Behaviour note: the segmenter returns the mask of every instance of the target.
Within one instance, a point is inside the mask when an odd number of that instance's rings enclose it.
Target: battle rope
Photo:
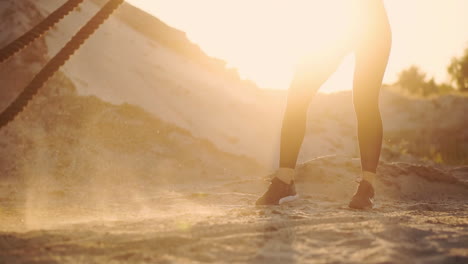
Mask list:
[[[111,0],[103,6],[101,10],[97,12],[95,16],[90,19],[73,37],[44,67],[32,80],[20,94],[0,115],[0,128],[4,126],[14,119],[17,114],[21,112],[31,99],[43,85],[74,53],[95,31],[113,12],[125,0]]]
[[[5,61],[12,56],[27,46],[31,43],[37,38],[41,36],[62,19],[72,11],[85,0],[69,0],[64,4],[56,10],[50,14],[47,18],[30,30],[15,40],[4,47],[0,51],[0,63]]]

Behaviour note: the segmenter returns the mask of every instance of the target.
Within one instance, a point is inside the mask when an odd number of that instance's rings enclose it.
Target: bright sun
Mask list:
[[[170,25],[186,32],[189,38],[200,46],[208,55],[224,59],[230,67],[236,67],[243,78],[250,79],[256,82],[260,87],[285,89],[289,86],[295,65],[299,57],[314,49],[326,52],[326,46],[341,34],[346,34],[347,28],[346,22],[352,0],[242,0],[230,1],[208,0],[127,0],[132,4],[140,7],[153,14]],[[468,9],[468,1],[464,0],[385,0],[393,30],[393,39],[392,52],[384,81],[393,83],[398,72],[415,63],[439,81],[447,81],[445,68],[451,58],[464,49],[468,40],[468,36],[464,30],[468,25],[468,19],[463,10]],[[347,56],[337,71],[320,90],[326,92],[351,89],[354,56]],[[436,13],[438,19],[433,19]]]
[[[209,50],[214,50],[220,41],[225,52],[220,51],[228,62],[230,66],[239,68],[242,77],[254,80],[262,87],[275,88],[284,88],[288,86],[291,80],[296,63],[300,57],[315,49],[327,52],[323,47],[344,31],[346,27],[343,23],[349,13],[346,10],[347,5],[340,5],[339,10],[333,3],[337,1],[321,1],[320,10],[316,8],[317,4],[309,0],[298,1],[293,5],[286,5],[281,1],[255,0],[248,3],[231,1],[231,5],[220,4],[216,12],[229,13],[234,16],[232,26],[227,29],[219,29],[217,34],[213,35],[211,30],[202,30],[194,34],[194,38],[200,39],[200,44],[207,47],[214,46]],[[344,75],[334,79],[334,85],[349,86]],[[352,71],[353,63],[347,63],[337,75],[342,75]],[[329,12],[334,12],[334,18],[342,19],[332,19]],[[343,83],[335,83],[339,80],[343,80]],[[218,10],[225,8],[224,12]],[[213,21],[207,21],[208,25]]]
[[[229,67],[237,68],[242,78],[254,80],[260,87],[285,89],[289,86],[297,60],[309,51],[321,46],[323,52],[323,46],[345,30],[345,22],[349,5],[335,3],[339,1],[346,3],[350,0],[336,0],[320,1],[317,8],[317,1],[301,0],[288,5],[283,1],[260,0],[250,1],[245,0],[231,1],[204,0],[198,1],[190,1],[177,0],[173,1],[158,1],[157,6],[163,9],[170,9],[176,6],[185,7],[176,13],[171,13],[170,18],[166,18],[164,12],[157,16],[164,21],[179,21],[178,27],[186,30],[189,38],[201,46],[210,55],[224,59]],[[352,56],[344,60],[343,64],[322,90],[345,89],[350,88],[353,62]],[[191,20],[182,18],[194,16],[193,12],[197,12],[196,27]],[[201,8],[207,6],[211,7],[208,9]],[[216,21],[223,21],[217,25]]]

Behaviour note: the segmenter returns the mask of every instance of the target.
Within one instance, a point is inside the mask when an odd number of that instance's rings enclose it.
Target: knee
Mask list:
[[[308,94],[306,90],[304,89],[294,89],[294,87],[291,87],[289,91],[287,101],[286,114],[291,117],[301,118],[305,116],[309,107],[312,96]]]
[[[375,117],[380,116],[380,112],[378,98],[371,98],[367,96],[353,96],[353,101],[354,107],[358,121],[362,121],[371,119],[375,119]]]

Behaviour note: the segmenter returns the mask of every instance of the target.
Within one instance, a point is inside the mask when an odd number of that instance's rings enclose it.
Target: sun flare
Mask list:
[[[330,42],[344,34],[348,31],[349,4],[337,4],[338,1],[321,1],[317,9],[317,2],[303,0],[288,4],[282,1],[232,1],[228,2],[212,1],[207,0],[201,2],[181,1],[154,3],[158,8],[169,9],[178,2],[186,7],[180,12],[171,14],[170,21],[176,20],[181,21],[180,28],[190,28],[187,32],[188,36],[197,43],[212,56],[220,57],[227,61],[227,66],[237,68],[242,78],[253,80],[262,87],[269,88],[287,88],[290,82],[298,59],[312,50],[319,50],[323,52],[329,52],[325,47]],[[337,87],[350,87],[348,76],[354,67],[348,58],[330,83]],[[183,18],[190,16],[187,10],[194,10],[198,11],[197,26],[190,26],[190,21]],[[216,21],[224,21],[222,25],[217,25]],[[202,9],[201,6],[210,6],[210,9]],[[161,19],[166,20],[165,16],[161,14]],[[329,90],[333,88],[328,86]]]
[[[253,1],[244,0],[232,1],[202,0],[197,1],[177,0],[166,1],[156,0],[128,0],[129,3],[142,8],[151,13],[170,25],[186,32],[189,38],[200,46],[208,55],[224,59],[230,67],[238,68],[241,77],[253,80],[262,87],[286,89],[289,85],[298,56],[320,44],[326,43],[331,33],[336,35],[346,28],[342,26],[349,12],[350,1],[337,0],[327,1],[310,0],[278,1],[257,0]],[[468,8],[468,2],[463,0],[449,0],[445,1],[429,0],[416,0],[409,2],[405,0],[386,0],[385,4],[393,31],[393,40],[392,51],[384,82],[389,83],[396,81],[398,72],[414,64],[418,65],[440,82],[448,79],[445,67],[453,56],[457,55],[465,46],[468,41],[468,36],[462,30],[468,26],[468,17],[462,12]],[[350,78],[353,70],[353,59],[349,56],[321,91],[337,91],[351,88]],[[433,19],[436,13],[438,19]]]

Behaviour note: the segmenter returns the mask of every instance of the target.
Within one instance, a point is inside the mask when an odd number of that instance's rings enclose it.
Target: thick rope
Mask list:
[[[27,46],[31,43],[36,39],[41,36],[72,11],[85,0],[69,0],[64,4],[52,13],[44,20],[23,35],[7,45],[0,50],[0,63],[5,61],[12,56]]]
[[[32,98],[44,84],[74,53],[96,30],[113,12],[125,0],[109,0],[102,8],[86,25],[81,28],[78,32],[45,66],[33,79],[14,101],[0,114],[0,128],[4,126],[14,119],[16,115],[20,113]]]

